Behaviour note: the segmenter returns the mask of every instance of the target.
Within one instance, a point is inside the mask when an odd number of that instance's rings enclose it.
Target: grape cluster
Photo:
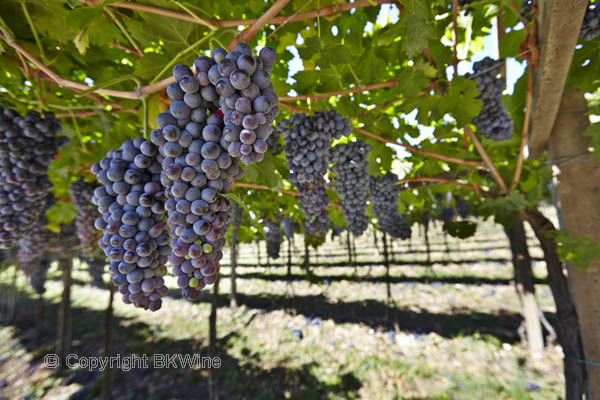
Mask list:
[[[99,288],[104,288],[105,286],[104,280],[103,276],[106,263],[104,257],[90,256],[85,259],[88,267],[88,272],[90,276],[92,285]]]
[[[366,214],[367,204],[367,192],[369,183],[368,174],[368,165],[367,158],[368,154],[371,150],[371,146],[361,141],[339,144],[331,149],[330,156],[334,175],[333,180],[334,187],[339,197],[342,210],[349,229],[354,235],[360,235],[367,229],[368,223],[368,218]]]
[[[580,31],[579,37],[587,41],[593,40],[595,38],[600,34],[600,9],[597,2],[588,1],[586,10]],[[531,21],[533,12],[533,6],[538,3],[538,0],[522,0],[521,5],[522,10],[520,14],[529,21]]]
[[[369,186],[371,202],[373,206],[373,210],[378,220],[380,229],[395,238],[408,239],[411,235],[411,228],[407,223],[405,218],[399,214],[397,202],[398,198],[398,191],[396,186],[398,179],[396,175],[389,171],[387,174],[379,177],[375,177],[371,176]]]
[[[243,208],[236,204],[235,204],[231,207],[230,211],[231,217],[231,223],[235,232],[238,232],[242,222],[243,214]]]
[[[251,48],[245,44],[238,44],[234,51],[229,52],[219,47],[212,51],[211,57],[202,56],[194,60],[195,76],[190,68],[180,64],[174,68],[173,75],[176,81],[167,87],[167,94],[173,100],[167,113],[160,114],[157,121],[161,127],[173,125],[180,129],[186,129],[189,123],[197,124],[192,128],[203,130],[202,125],[211,125],[202,135],[204,140],[216,143],[232,157],[239,158],[246,165],[261,161],[267,149],[266,140],[273,131],[273,122],[279,111],[277,96],[273,90],[269,75],[276,57],[274,50],[265,46],[257,56],[252,56]],[[207,113],[216,111],[219,107],[223,119],[218,124],[214,116],[212,121],[207,121]],[[177,124],[171,123],[174,118]]]
[[[266,141],[269,154],[270,153],[273,155],[279,155],[284,149],[284,147],[281,142],[280,138],[278,134],[271,134]]]
[[[531,21],[533,17],[533,8],[535,3],[536,5],[537,1],[538,0],[522,0],[521,3],[521,10],[520,15],[526,19],[527,21]]]
[[[45,292],[45,286],[48,269],[50,268],[50,261],[47,255],[44,255],[39,263],[39,267],[35,273],[30,277],[30,282],[32,287],[36,293],[40,295]]]
[[[468,217],[469,213],[469,207],[468,203],[461,199],[456,199],[456,209],[457,213],[462,219],[466,219]]]
[[[47,227],[48,221],[45,214],[49,209],[53,207],[56,202],[56,198],[49,192],[41,202],[42,206],[40,212],[40,216],[29,232],[19,242],[17,247],[16,256],[20,267],[29,278],[39,271],[41,259],[51,246],[55,236]]]
[[[238,160],[247,165],[262,160],[267,149],[266,140],[273,131],[273,121],[279,112],[278,99],[273,89],[269,74],[275,60],[275,52],[269,47],[262,48],[258,56],[253,56],[250,47],[245,44],[240,44],[230,53],[221,48],[213,49],[211,57],[201,56],[194,61],[194,71],[185,65],[176,65],[173,71],[175,82],[168,86],[167,93],[172,102],[167,111],[157,116],[158,129],[152,132],[151,139],[163,157],[160,183],[164,186],[167,197],[165,208],[168,213],[167,224],[171,231],[172,253],[169,260],[184,298],[192,300],[199,298],[202,288],[217,281],[224,240],[230,221],[230,203],[224,195],[230,191],[232,183],[244,174]]]
[[[344,118],[333,110],[328,111],[315,112],[312,117],[303,114],[294,114],[288,119],[281,121],[277,128],[278,132],[284,136],[284,149],[286,153],[286,160],[290,171],[289,178],[296,187],[300,194],[299,199],[306,215],[305,230],[308,235],[323,237],[328,230],[329,220],[329,214],[327,208],[329,201],[325,190],[326,184],[324,177],[329,164],[329,151],[333,138],[339,139],[342,135],[347,136],[351,133],[348,119]]]
[[[39,271],[41,259],[48,249],[48,246],[52,239],[52,232],[47,229],[44,216],[40,220],[25,237],[20,240],[18,245],[17,256],[20,268],[24,271],[25,275],[30,277]]]
[[[450,206],[445,206],[441,208],[440,215],[440,219],[444,222],[449,222],[454,218],[454,214],[455,214],[454,210],[455,209]]]
[[[49,165],[59,147],[66,143],[66,138],[54,136],[61,130],[59,122],[52,113],[40,114],[34,111],[29,112],[24,118],[13,110],[0,108],[0,248],[7,249],[14,246],[34,227],[44,208],[44,201],[52,186],[48,176]]]
[[[598,7],[598,2],[594,3],[588,2],[586,12],[583,20],[581,29],[580,33],[580,37],[588,41],[592,40],[597,37],[600,33],[600,7]]]
[[[154,311],[161,307],[161,298],[168,294],[163,278],[167,271],[165,265],[171,250],[169,243],[169,236],[164,219],[165,210],[164,206],[165,194],[160,183],[161,163],[162,159],[156,146],[141,137],[134,140],[124,142],[119,149],[109,151],[106,157],[92,166],[91,171],[102,185],[94,190],[92,203],[98,206],[98,211],[102,216],[95,221],[95,228],[104,232],[98,244],[110,261],[109,270],[113,282],[123,296],[123,302]]]
[[[275,259],[279,258],[280,249],[282,241],[282,234],[281,229],[280,222],[276,220],[270,220],[265,222],[265,226],[264,228],[267,247],[267,254],[271,259]]]
[[[293,238],[294,232],[294,224],[291,218],[285,218],[283,221],[283,228],[285,236],[289,239]]]
[[[69,194],[77,211],[75,219],[76,232],[80,242],[83,254],[88,257],[93,253],[96,245],[101,236],[100,232],[94,228],[94,223],[100,216],[97,210],[92,203],[92,199],[96,186],[86,182],[80,179],[71,183],[69,187]]]
[[[505,83],[504,78],[496,76],[500,73],[499,68],[503,61],[491,59],[487,57],[473,64],[474,73],[465,75],[466,78],[475,80],[480,94],[478,98],[483,104],[480,114],[474,118],[472,122],[476,125],[478,132],[483,133],[486,138],[498,141],[509,139],[513,133],[513,121],[507,113],[501,101]]]

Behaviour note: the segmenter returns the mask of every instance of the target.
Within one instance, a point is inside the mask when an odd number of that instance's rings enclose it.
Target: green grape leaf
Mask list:
[[[58,202],[45,214],[48,219],[48,228],[55,233],[60,232],[60,225],[71,222],[75,217],[77,212],[72,203]]]
[[[433,31],[429,20],[430,12],[428,1],[424,0],[405,0],[401,1],[404,7],[403,14],[405,14],[404,25],[406,36],[403,40],[403,48],[410,57],[417,55],[423,48],[427,47],[428,41],[433,35]]]
[[[317,62],[317,65],[322,68],[326,68],[333,65],[344,64],[348,64],[353,61],[353,57],[347,46],[341,45],[329,45],[324,48],[321,53],[321,56]]]
[[[600,257],[600,246],[590,237],[585,235],[581,236],[577,239],[575,239],[567,232],[563,230],[552,232],[555,242],[556,240],[558,254],[561,260],[570,263],[571,265],[579,270],[583,271],[587,270],[592,262]]]
[[[466,221],[448,221],[444,223],[443,228],[448,234],[456,238],[465,239],[474,235],[477,229],[477,223],[470,221]]]
[[[593,149],[593,154],[596,159],[600,161],[600,122],[597,122],[590,125],[583,133],[583,135],[591,137],[590,145]]]
[[[85,55],[90,43],[89,42],[89,33],[86,27],[84,29],[80,31],[78,35],[75,37],[74,42],[75,45],[80,54],[83,56]]]
[[[447,94],[440,99],[439,106],[439,110],[442,115],[447,113],[455,118],[459,127],[462,127],[470,123],[472,119],[480,113],[483,103],[477,99],[479,92],[476,83],[472,80],[461,77],[455,77],[452,81]]]

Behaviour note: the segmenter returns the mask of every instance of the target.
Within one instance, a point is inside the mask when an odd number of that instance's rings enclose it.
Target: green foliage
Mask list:
[[[279,55],[272,72],[273,89],[281,96],[289,96],[292,89],[299,95],[312,95],[396,80],[394,86],[293,104],[307,110],[336,109],[356,126],[392,142],[416,144],[422,150],[469,160],[481,160],[473,147],[463,148],[463,129],[482,108],[475,83],[463,77],[447,78],[453,63],[451,0],[400,0],[403,8],[396,23],[385,12],[396,5],[371,6],[279,25],[268,24],[248,43],[256,49],[269,44]],[[144,86],[168,77],[175,63],[191,64],[196,57],[217,46],[225,46],[240,31],[235,27],[212,29],[203,25],[142,11],[108,6],[109,0],[92,7],[76,0],[32,0],[24,2],[33,24],[29,24],[20,0],[0,1],[0,26],[20,45],[63,78],[92,85],[133,74]],[[70,89],[59,87],[29,65],[26,71],[15,50],[2,41],[0,45],[0,103],[24,113],[28,110],[49,110],[63,114],[63,133],[71,139],[54,160],[50,175],[59,204],[47,214],[53,227],[74,217],[67,193],[68,184],[81,175],[92,181],[88,168],[110,150],[142,133],[142,101],[103,96],[77,96]],[[468,201],[478,214],[508,225],[518,212],[548,198],[549,167],[536,161],[526,161],[517,191],[502,196],[490,175],[461,164],[447,162],[416,153],[399,153],[397,148],[354,132],[349,140],[360,139],[372,145],[369,173],[377,176],[398,167],[398,154],[408,177],[448,176],[478,185],[491,196],[482,200],[468,189],[452,185],[436,185],[400,192],[402,210],[412,222],[420,222],[424,213],[436,213],[436,195],[448,192]],[[267,155],[262,163],[247,167],[242,182],[267,186],[270,190],[235,189],[228,197],[245,208],[245,226],[238,234],[242,242],[262,235],[261,218],[281,217],[303,222],[304,216],[295,197],[277,192],[281,189],[293,190],[284,156]],[[456,33],[460,57],[469,58],[483,47],[483,38],[493,30],[492,21],[502,6],[504,27],[510,28],[500,43],[500,57],[518,57],[526,30],[513,28],[518,24],[517,16],[507,3],[478,1],[469,14],[459,13]],[[271,4],[256,0],[244,2],[199,0],[179,2],[152,0],[145,4],[171,11],[221,20],[259,18]],[[506,181],[511,183],[520,142],[527,80],[526,73],[518,80],[513,94],[502,99],[516,125],[514,138],[504,143],[482,140],[486,151]],[[592,93],[598,88],[598,40],[582,43],[576,52],[568,83]],[[149,95],[146,102],[150,129],[156,128],[155,117],[169,105],[165,92]],[[338,1],[324,0],[317,3],[290,1],[278,15],[295,15],[320,7],[336,6]],[[462,221],[448,224],[447,231],[460,237],[475,233],[474,223]],[[413,114],[420,125],[433,128],[433,136],[423,139],[421,127],[410,124],[404,116]],[[345,226],[340,208],[332,204],[329,208],[332,223]],[[592,146],[599,150],[597,126],[593,125],[586,133],[592,137]],[[125,80],[110,88],[118,90],[134,90],[135,84]],[[71,118],[70,113],[94,111],[93,117]],[[300,58],[292,63],[302,67],[291,72],[289,63],[297,53]],[[287,118],[291,112],[283,107],[279,118]],[[329,191],[330,200],[335,200],[335,192]]]
[[[416,55],[427,46],[429,40],[433,35],[430,22],[431,14],[430,1],[426,0],[414,0],[410,1],[401,1],[406,11],[403,18],[404,28],[403,51],[404,49],[410,58]]]
[[[557,245],[558,254],[561,260],[561,261],[568,262],[574,267],[582,271],[587,270],[590,266],[591,262],[599,258],[600,258],[600,245],[594,242],[591,237],[584,235],[576,239],[572,237],[569,233],[563,230],[553,232],[553,237]]]
[[[583,134],[587,136],[591,137],[590,143],[590,147],[594,148],[593,154],[596,159],[600,161],[600,123],[597,122],[592,124],[585,130]]]
[[[493,216],[496,222],[506,227],[512,225],[518,217],[520,212],[524,210],[528,207],[528,203],[524,195],[516,191],[514,191],[505,196],[495,198],[485,199],[482,202],[480,210],[483,216]]]
[[[443,228],[447,233],[454,237],[465,239],[474,235],[477,229],[477,223],[470,221],[449,221],[444,223]]]
[[[475,81],[460,77],[453,79],[446,95],[440,99],[439,106],[439,111],[442,115],[448,113],[456,119],[458,127],[462,127],[470,123],[472,119],[480,113],[483,102],[475,98],[480,95]]]

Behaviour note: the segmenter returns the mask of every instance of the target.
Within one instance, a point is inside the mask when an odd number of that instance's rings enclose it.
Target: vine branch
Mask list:
[[[510,189],[511,192],[516,189],[520,180],[524,159],[524,150],[527,144],[529,133],[531,111],[533,91],[533,81],[532,66],[528,66],[527,69],[528,79],[528,83],[526,97],[526,101],[521,141],[519,153],[517,160],[513,180]]]
[[[483,147],[481,143],[469,126],[467,125],[464,129],[465,133],[469,136],[475,147],[477,151],[480,155],[484,163],[489,170],[493,177],[500,187],[503,193],[507,193],[508,188],[502,177],[499,173],[493,162]]]
[[[455,180],[445,178],[435,177],[414,177],[412,178],[405,178],[399,180],[399,184],[410,182],[429,182],[445,184],[450,184],[459,186],[471,189],[475,191],[480,197],[484,197],[480,187],[476,183],[472,184],[462,183]]]
[[[246,43],[252,39],[263,27],[264,25],[268,23],[268,20],[275,16],[280,10],[288,4],[290,0],[277,0],[263,15],[250,24],[250,26],[243,31],[234,38],[228,45],[228,50],[232,51],[238,43]]]
[[[485,164],[479,161],[466,160],[449,156],[444,155],[437,153],[420,149],[413,146],[402,143],[384,138],[360,128],[352,127],[352,130],[358,133],[384,143],[387,143],[405,148],[408,151],[414,153],[423,155],[442,160],[448,162],[466,165],[479,167]]]
[[[402,147],[408,151],[413,153],[420,154],[445,161],[465,165],[480,167],[486,165],[482,162],[478,161],[465,160],[428,151],[419,149],[415,147],[402,143],[393,140],[387,139],[358,127],[351,127],[352,130],[357,133],[383,143],[390,144]],[[279,103],[279,105],[292,111],[300,113],[306,113],[306,111],[300,108],[284,103]]]
[[[458,0],[453,0],[453,10],[452,14],[453,22],[453,58],[454,76],[458,76],[458,68],[457,66],[458,62],[457,47],[458,43],[457,26],[457,16],[459,9],[459,4]]]
[[[273,191],[294,196],[299,196],[301,195],[297,192],[292,190],[280,189],[273,189],[269,187],[264,185],[247,183],[239,182],[237,182],[233,183],[232,188],[243,188],[256,189]]]
[[[358,119],[373,111],[381,109],[386,108],[399,102],[403,102],[406,98],[398,98],[375,106],[374,108],[368,109],[367,109],[356,116],[355,118]]]
[[[58,119],[74,117],[79,118],[98,116],[98,111],[83,111],[79,112],[59,113],[54,116]],[[133,109],[128,109],[126,110],[116,110],[113,112],[119,112],[137,114],[139,110]]]
[[[242,25],[254,24],[258,19],[216,20],[218,19],[205,19],[172,10],[136,3],[120,1],[106,5],[110,7],[129,9],[136,11],[141,11],[164,16],[209,27],[212,29],[215,27],[236,27]],[[309,11],[290,16],[286,16],[272,17],[265,21],[264,24],[283,25],[293,22],[336,14],[353,9],[377,6],[383,4],[395,4],[396,2],[392,0],[357,0],[359,1],[339,4]],[[95,5],[99,3],[94,0],[81,0],[88,5]]]
[[[278,97],[280,101],[304,101],[308,100],[312,101],[333,96],[349,94],[354,93],[358,93],[375,89],[394,87],[397,85],[397,80],[395,79],[390,81],[374,83],[373,84],[363,85],[352,88],[337,91],[311,95],[285,96]]]

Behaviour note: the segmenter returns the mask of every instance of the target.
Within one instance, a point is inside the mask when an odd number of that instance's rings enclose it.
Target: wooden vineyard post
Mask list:
[[[593,156],[584,157],[580,155],[589,155],[589,150],[591,137],[583,134],[590,124],[587,110],[588,102],[583,93],[575,89],[567,88],[564,92],[553,129],[548,142],[549,160],[567,160],[559,164],[557,192],[561,207],[564,228],[572,238],[579,239],[583,236],[589,237],[596,245],[600,244],[600,232],[598,228],[600,221],[597,205],[600,200],[600,162]],[[600,363],[600,330],[600,304],[598,300],[600,293],[600,259],[594,258],[585,270],[572,263],[569,272],[569,277],[580,325],[584,352],[589,380],[589,398],[595,399],[600,398]]]
[[[424,236],[426,248],[426,254],[427,260],[426,258],[426,263],[427,267],[432,265],[431,257],[431,253],[429,239],[429,232],[428,225],[425,225],[424,230]]]
[[[39,346],[41,343],[41,339],[43,327],[44,314],[44,310],[43,293],[38,293],[37,299],[36,312],[36,319],[35,342]],[[44,269],[47,271],[50,267],[50,261],[46,255],[40,261],[40,268]]]
[[[353,259],[355,264],[355,268],[356,268],[357,258],[356,244],[355,239],[356,238],[355,235],[352,235],[352,247]]]
[[[7,315],[8,315],[7,319],[10,324],[14,323],[16,318],[16,307],[17,287],[17,283],[18,267],[16,263],[14,266],[12,278],[12,285],[9,302]]]
[[[287,285],[290,285],[292,276],[291,275],[292,260],[291,247],[291,242],[290,238],[287,238],[288,247],[287,256]]]
[[[112,353],[112,347],[111,343],[112,339],[113,311],[113,303],[115,290],[113,284],[109,283],[108,285],[109,289],[109,298],[107,307],[105,312],[104,325],[104,357],[111,357]],[[111,400],[111,368],[107,367],[104,371],[103,392],[103,400]]]
[[[305,235],[304,240],[304,251],[305,255],[304,260],[304,266],[307,276],[311,275],[310,274],[310,264],[309,255],[310,257],[309,250],[309,246]]]
[[[209,357],[217,357],[217,317],[220,279],[218,278],[214,283],[212,291],[211,310],[209,318]],[[209,392],[211,400],[219,400],[218,389],[218,385],[216,369],[211,367],[209,370]]]
[[[230,248],[231,246],[231,295],[230,304],[231,308],[235,309],[238,305],[237,298],[236,275],[236,271],[238,251],[238,245],[237,230],[234,226],[234,230],[232,232],[231,243]]]
[[[523,222],[520,218],[511,226],[504,229],[509,241],[512,254],[512,259],[514,270],[515,286],[521,305],[521,311],[523,318],[527,346],[530,352],[540,352],[544,349],[544,344],[539,307],[535,295],[534,278],[526,238]]]
[[[35,341],[36,345],[40,345],[40,342],[42,334],[42,329],[44,312],[43,293],[38,293],[37,297],[36,312],[36,320],[35,337]]]
[[[62,279],[63,289],[58,316],[57,354],[59,355],[61,369],[64,366],[66,356],[70,353],[71,339],[71,293],[73,258],[67,253],[59,259],[59,266],[62,272]]]
[[[390,274],[390,267],[388,254],[387,235],[384,231],[383,233],[383,239],[382,237],[383,244],[384,262],[386,270],[386,293],[387,315],[387,320],[390,320],[391,297]]]
[[[260,240],[258,240],[256,241],[257,257],[257,265],[260,266],[261,264],[261,255],[260,244]]]
[[[349,263],[351,267],[354,267],[354,271],[356,275],[356,266],[353,260],[352,250],[351,241],[351,234],[350,230],[347,230],[347,249],[348,253]]]

